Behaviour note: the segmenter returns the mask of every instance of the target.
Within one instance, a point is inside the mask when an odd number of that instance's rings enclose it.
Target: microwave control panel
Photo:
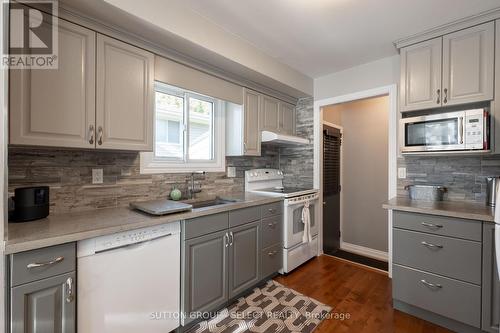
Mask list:
[[[467,114],[465,118],[465,141],[466,149],[484,149],[485,137],[485,117],[483,112],[479,113],[473,114]]]

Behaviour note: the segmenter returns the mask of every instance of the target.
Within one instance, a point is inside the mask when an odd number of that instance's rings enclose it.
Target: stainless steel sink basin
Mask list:
[[[214,198],[216,199],[202,201],[194,202],[190,203],[193,207],[193,209],[204,208],[209,207],[222,205],[234,203],[237,201],[235,200],[231,200],[219,198]]]

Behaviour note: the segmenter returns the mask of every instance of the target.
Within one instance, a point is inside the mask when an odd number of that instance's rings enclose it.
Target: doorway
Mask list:
[[[396,84],[345,95],[315,101],[315,111],[314,115],[315,129],[315,186],[321,190],[319,195],[323,195],[323,121],[343,126],[342,150],[341,159],[343,165],[340,169],[340,199],[341,203],[340,216],[340,225],[341,233],[339,251],[345,251],[350,254],[384,262],[391,277],[392,251],[392,213],[383,211],[381,207],[384,202],[396,195],[397,125],[397,93]],[[353,121],[349,123],[349,118],[346,118],[344,123],[325,116],[327,107],[335,105],[348,104],[348,102],[360,102],[379,97],[384,97],[386,101],[386,114],[383,131],[386,136],[385,147],[387,152],[383,154],[376,154],[374,148],[358,155],[367,159],[348,165],[343,157],[348,145],[350,153],[357,152],[369,142],[371,129],[382,128],[379,123],[372,121],[362,126],[360,121]],[[368,223],[358,225],[359,216],[371,210],[366,205],[366,198],[373,199],[372,208],[377,209],[383,214],[382,218],[367,214],[363,220]],[[328,231],[328,226],[323,225],[321,231],[321,240],[325,242],[319,248],[325,252],[329,251],[327,237],[324,233]],[[375,176],[372,171],[377,168],[376,161],[386,162],[380,177]],[[383,190],[373,190],[372,184],[374,180],[381,180]],[[345,174],[346,170],[350,172],[357,169],[361,170],[360,177]],[[349,186],[356,188],[355,183],[358,183],[356,195],[349,195]],[[324,207],[322,213],[330,214],[330,207]],[[377,225],[377,236],[369,229]],[[355,210],[344,209],[346,205],[351,205]],[[353,217],[342,216],[353,211]],[[350,223],[354,218],[354,223],[349,224],[346,229],[344,223]],[[322,196],[322,200],[326,206],[327,201]],[[346,144],[351,137],[351,145]]]

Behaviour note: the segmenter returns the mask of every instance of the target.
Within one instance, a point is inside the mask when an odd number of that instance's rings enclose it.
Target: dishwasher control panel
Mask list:
[[[138,229],[116,233],[110,235],[102,236],[91,239],[80,241],[77,244],[77,257],[80,257],[94,254],[140,243],[149,241],[172,234],[180,233],[180,222],[173,222],[171,223]]]

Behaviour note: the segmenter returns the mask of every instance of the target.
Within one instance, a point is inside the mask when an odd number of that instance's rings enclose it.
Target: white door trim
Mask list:
[[[314,101],[314,112],[313,116],[314,124],[314,188],[319,189],[320,197],[320,202],[323,202],[322,187],[322,150],[323,142],[321,126],[323,118],[323,114],[322,107],[330,105],[353,101],[367,98],[389,95],[389,137],[388,192],[388,199],[395,197],[397,193],[397,122],[398,118],[397,97],[397,84],[385,86],[335,97],[333,97]],[[392,211],[388,211],[388,252],[389,276],[392,277]],[[321,222],[319,233],[319,251],[323,254],[323,243],[322,241],[323,227]],[[323,221],[323,212],[320,208],[319,220]]]

